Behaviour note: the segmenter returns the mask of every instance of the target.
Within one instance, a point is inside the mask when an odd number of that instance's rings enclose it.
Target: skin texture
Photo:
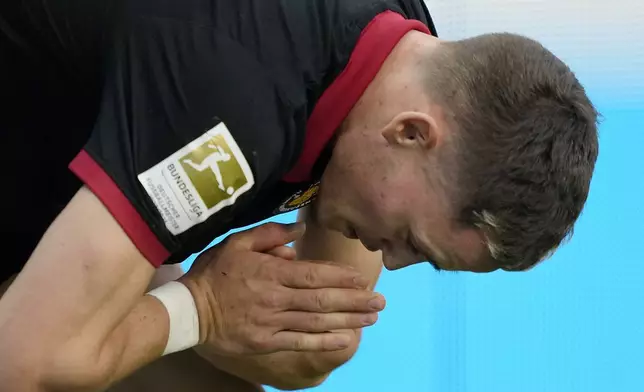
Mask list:
[[[106,392],[173,392],[177,391],[190,392],[197,392],[209,390],[216,386],[217,392],[264,392],[264,387],[243,380],[216,368],[202,358],[193,350],[187,350],[163,357],[142,368],[123,380],[110,387]],[[178,279],[184,275],[181,265],[168,265],[159,267],[153,278],[147,290],[151,290],[162,285],[167,282]]]
[[[143,257],[96,197],[84,187],[54,222],[23,269],[0,300],[0,391],[80,391],[104,389],[160,357],[168,338],[169,320],[165,308],[156,298],[144,295],[155,270]],[[272,224],[232,236],[217,251],[205,253],[190,274],[181,278],[195,297],[200,323],[200,343],[207,343],[220,355],[269,353],[287,350],[325,352],[345,349],[351,345],[351,337],[342,332],[318,333],[339,328],[356,328],[365,324],[357,313],[372,314],[375,310],[368,305],[374,294],[363,290],[369,283],[356,272],[345,268],[308,261],[287,268],[291,262],[270,254],[272,250],[299,238],[303,231]],[[263,294],[278,291],[285,307]],[[217,277],[227,277],[221,272],[229,272],[227,285],[215,282]],[[285,331],[286,324],[297,326],[297,331]],[[244,290],[243,284],[250,284],[253,290]],[[322,304],[324,311],[316,311],[317,304]],[[220,270],[228,265],[231,270]]]
[[[195,350],[188,350],[158,359],[108,389],[112,392],[145,391],[174,391],[180,389],[187,392],[199,391],[216,386],[219,391],[262,391],[260,384],[269,385],[285,390],[303,389],[318,385],[324,381],[331,371],[347,362],[356,352],[360,341],[361,329],[342,331],[351,337],[351,344],[347,349],[328,353],[306,353],[287,351],[266,355],[232,357],[218,355],[206,347]],[[331,260],[359,271],[369,282],[367,289],[373,290],[382,266],[380,253],[367,251],[359,241],[345,238],[341,234],[327,230],[319,226],[308,209],[302,209],[299,214],[299,220],[307,223],[307,230],[303,237],[297,241],[294,248],[286,247],[278,247],[272,250],[270,254],[288,259],[302,259]],[[168,281],[178,279],[184,274],[179,266],[162,266],[155,273],[147,290],[157,287]],[[0,296],[12,281],[10,280],[1,286]]]
[[[160,357],[168,335],[168,317],[164,308],[156,299],[143,295],[155,272],[94,195],[83,188],[50,227],[25,267],[0,302],[0,391],[91,390],[105,388]],[[438,46],[438,39],[412,31],[398,44],[341,128],[330,162],[324,174],[316,210],[316,226],[360,240],[369,250],[381,249],[384,265],[391,270],[427,260],[445,270],[494,271],[480,231],[461,226],[453,219],[438,170],[444,163],[441,152],[449,148],[452,131],[440,106],[432,102],[422,89],[419,53]],[[303,375],[304,380],[323,379],[328,372],[348,360],[357,345],[357,332],[337,330],[319,336],[303,333],[249,333],[249,329],[235,328],[235,321],[220,311],[227,307],[216,300],[223,296],[248,310],[262,332],[281,327],[271,314],[283,313],[282,303],[260,298],[262,290],[256,290],[246,303],[231,293],[243,293],[242,286],[229,285],[228,294],[222,292],[214,277],[224,271],[213,260],[197,263],[194,273],[182,278],[196,299],[203,335],[200,342],[208,342],[216,354],[282,354],[278,362],[268,361],[255,365],[257,378],[269,367],[289,366],[296,357],[281,353],[285,350],[330,351],[321,356],[303,354],[312,372]],[[287,237],[258,245],[252,238],[267,239],[267,233],[236,235],[223,253],[240,282],[278,286],[281,279],[290,279],[293,290],[311,278],[312,265],[289,268],[284,260],[268,252],[291,241]],[[314,316],[318,324],[312,325],[303,311],[298,320],[282,318],[283,322],[315,332],[339,328],[341,317]],[[336,233],[333,241],[320,248],[334,248],[334,252],[317,251],[323,259],[362,263],[363,249],[359,256],[347,251]],[[314,279],[325,275],[327,287],[339,287],[331,280],[347,278],[345,270],[339,269],[333,273],[315,271]],[[342,298],[347,303],[356,302],[355,312],[364,312],[363,296],[333,295],[324,298]],[[342,335],[345,348],[341,349],[328,338]],[[246,266],[233,265],[231,260],[244,260]],[[241,370],[254,360],[236,365]],[[352,317],[347,328],[357,328]],[[330,329],[319,320],[332,321]],[[269,341],[269,336],[279,336],[278,340]],[[218,327],[228,326],[224,334]]]
[[[308,241],[308,249],[318,258],[337,261],[351,259],[357,268],[362,269],[380,263],[365,260],[375,260],[381,257],[380,252],[365,252],[364,247],[359,247],[360,257],[347,257],[350,253],[342,246],[349,246],[353,236],[371,250],[381,249],[384,265],[391,270],[428,260],[442,269],[484,272],[496,269],[489,262],[481,233],[474,229],[461,227],[451,219],[448,201],[444,199],[437,168],[441,163],[441,149],[449,148],[450,129],[440,107],[432,103],[424,93],[417,77],[421,72],[414,60],[420,52],[440,43],[426,35],[410,33],[399,44],[345,122],[336,143],[331,161],[323,176],[320,196],[317,201],[316,241]],[[319,366],[324,362],[321,355],[310,356],[284,352],[265,357],[259,356],[232,361],[201,351],[202,355],[215,365],[250,381],[272,384],[287,389],[316,385],[334,368],[347,361],[357,349],[359,333],[355,333],[355,345],[344,354],[336,353],[336,361],[328,361],[329,366]],[[310,368],[290,373],[281,369],[293,369],[295,364],[306,364]],[[296,374],[312,374],[316,377],[303,377],[289,385],[288,380],[296,380]],[[334,237],[334,246],[323,246]],[[322,249],[335,249],[333,255]],[[345,239],[331,231],[342,233]],[[316,367],[315,362],[319,371],[311,373]]]
[[[265,390],[260,386],[252,384],[218,370],[201,358],[193,350],[187,350],[182,352],[167,356],[155,361],[136,372],[131,376],[109,388],[109,392],[149,391],[160,392],[184,391],[189,392],[204,391],[216,385],[219,392],[260,392]],[[180,266],[161,267],[155,274],[149,289],[157,287],[164,283],[178,278],[183,275]],[[14,276],[0,285],[0,299],[16,277]]]
[[[164,357],[152,363],[116,385],[108,389],[107,392],[200,392],[204,391],[231,392],[256,392],[265,391],[262,386],[250,383],[219,370],[205,361],[192,350],[188,350]]]
[[[0,390],[15,391],[20,390],[31,391],[63,389],[70,390],[82,389],[86,386],[101,387],[119,375],[126,374],[150,362],[162,352],[168,332],[168,319],[164,307],[153,298],[142,296],[155,270],[138,251],[98,200],[88,190],[81,190],[50,227],[27,263],[0,301]]]
[[[268,223],[228,237],[224,242],[200,255],[188,273],[180,279],[192,292],[199,314],[201,344],[210,348],[215,353],[229,357],[272,353],[285,350],[300,351],[333,351],[346,348],[350,342],[345,334],[332,332],[337,329],[354,328],[370,325],[376,320],[375,312],[381,310],[385,300],[378,295],[364,290],[369,283],[358,272],[342,266],[303,259],[297,263],[269,254],[272,250],[297,240],[304,234],[304,225],[283,225]],[[379,304],[377,308],[370,306],[372,300]]]
[[[337,139],[331,160],[323,176],[318,203],[318,216],[322,226],[338,231],[351,238],[359,238],[370,250],[382,250],[385,268],[396,269],[427,260],[440,269],[486,272],[495,270],[484,243],[484,237],[477,229],[462,226],[453,219],[438,168],[443,164],[441,152],[449,148],[452,131],[446,120],[444,111],[425,94],[420,76],[426,73],[420,66],[418,59],[421,53],[435,49],[441,42],[433,37],[413,31],[404,37],[388,58],[375,78],[347,118]]]
[[[201,355],[217,367],[250,382],[268,385],[287,390],[294,390],[316,386],[323,382],[333,370],[350,360],[357,350],[360,341],[361,329],[341,331],[351,338],[351,343],[347,349],[325,353],[301,353],[286,351],[267,355],[238,357],[224,357],[215,355],[205,347],[197,350]],[[307,229],[305,234],[295,245],[298,259],[328,260],[341,265],[353,268],[368,280],[367,290],[373,290],[379,276],[382,266],[380,252],[371,252],[365,249],[359,241],[346,238],[339,233],[325,229],[318,224],[309,209],[303,209],[299,215],[299,219],[306,222]]]
[[[328,353],[302,353],[286,351],[265,355],[234,357],[218,355],[205,347],[192,351],[166,357],[149,365],[141,371],[137,372],[119,384],[118,388],[108,390],[115,392],[171,390],[168,385],[181,385],[181,390],[186,392],[201,391],[209,386],[218,385],[221,391],[234,390],[255,390],[257,384],[269,385],[284,390],[295,390],[313,387],[322,383],[333,370],[350,360],[357,350],[360,341],[361,329],[344,331],[351,337],[351,344],[347,349]],[[317,224],[310,209],[300,209],[299,220],[306,222],[307,230],[303,237],[295,243],[298,259],[330,260],[354,268],[369,280],[368,290],[374,289],[382,267],[380,252],[371,252],[365,249],[359,241],[346,238],[339,233],[327,230]],[[180,268],[164,268],[155,275],[156,285],[181,276]],[[284,258],[296,258],[294,248],[277,248]],[[185,366],[186,360],[194,366]],[[160,384],[159,379],[168,380]],[[178,380],[187,380],[191,381],[184,383]],[[241,380],[246,380],[247,384],[242,384]]]

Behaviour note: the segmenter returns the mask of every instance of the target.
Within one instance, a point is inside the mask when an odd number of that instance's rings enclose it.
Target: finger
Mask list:
[[[307,262],[315,264],[324,265],[335,266],[339,266],[346,269],[356,271],[356,269],[354,266],[346,264],[341,264],[336,261],[324,260],[304,260]]]
[[[301,289],[336,288],[359,288],[364,289],[369,285],[369,281],[358,272],[352,269],[337,265],[327,264],[305,261],[297,261],[299,262],[285,264],[276,273],[277,278],[281,284],[287,287]]]
[[[288,306],[287,310],[322,313],[341,312],[357,312],[368,313],[380,311],[384,309],[386,304],[385,298],[379,294],[364,290],[342,289],[318,289],[314,290],[306,289],[301,290],[292,290],[288,298]]]
[[[279,326],[285,330],[293,330],[305,332],[320,333],[334,330],[345,329],[354,329],[366,327],[373,325],[378,319],[377,313],[322,313],[300,312],[283,312],[275,315],[272,321],[273,325]]]
[[[265,252],[280,246],[286,245],[301,238],[305,231],[305,224],[301,222],[286,225],[275,223],[268,223],[234,235],[233,243],[242,248],[257,252]]]
[[[291,247],[287,246],[280,246],[275,248],[274,248],[266,253],[275,257],[276,257],[288,260],[295,260],[297,255],[295,249]]]
[[[352,339],[347,333],[329,333],[309,334],[300,332],[288,331],[280,331],[273,336],[270,343],[272,350],[277,351],[319,352],[330,351],[336,351],[345,349],[350,346]]]

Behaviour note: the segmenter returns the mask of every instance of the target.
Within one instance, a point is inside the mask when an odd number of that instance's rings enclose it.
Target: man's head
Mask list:
[[[442,269],[479,271],[528,269],[546,257],[569,236],[586,200],[598,152],[597,115],[583,88],[567,66],[537,42],[512,34],[491,34],[454,42],[445,42],[414,31],[403,38],[346,120],[336,142],[332,157],[323,178],[317,213],[321,222],[352,237],[358,237],[369,248],[382,250],[386,267],[392,269],[427,260]]]

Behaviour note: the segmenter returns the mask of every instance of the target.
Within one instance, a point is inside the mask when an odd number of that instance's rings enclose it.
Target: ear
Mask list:
[[[402,112],[393,118],[391,122],[385,126],[382,131],[382,135],[390,144],[413,148],[432,149],[438,144],[440,137],[440,132],[437,126],[435,119],[429,115],[421,112]]]

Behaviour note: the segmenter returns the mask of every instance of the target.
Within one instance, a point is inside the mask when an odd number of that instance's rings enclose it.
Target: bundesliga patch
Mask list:
[[[276,213],[283,213],[292,211],[303,207],[311,203],[316,197],[318,193],[320,185],[320,182],[315,182],[317,183],[312,184],[308,189],[299,191],[289,198],[277,209]]]
[[[252,188],[254,181],[252,172],[244,156],[223,121],[207,132],[156,165],[138,176],[139,180],[163,217],[166,226],[173,235],[177,235],[204,221],[223,208],[234,204],[237,198]]]

